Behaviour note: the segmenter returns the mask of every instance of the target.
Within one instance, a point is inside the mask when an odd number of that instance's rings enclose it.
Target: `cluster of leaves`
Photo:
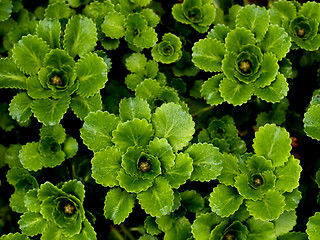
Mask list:
[[[239,6],[231,0],[191,0],[177,1],[167,4],[154,0],[50,0],[32,4],[21,0],[0,0],[0,226],[1,240],[54,239],[136,239],[143,240],[166,239],[197,240],[210,239],[319,240],[320,217],[318,209],[303,215],[298,207],[313,199],[306,195],[310,189],[320,187],[320,170],[316,173],[309,169],[319,169],[320,158],[314,153],[312,167],[308,167],[299,143],[314,144],[320,142],[320,82],[308,84],[311,97],[298,110],[294,104],[302,96],[293,96],[299,87],[299,80],[319,61],[320,45],[320,4],[312,1],[301,4],[296,1],[268,1],[267,8],[244,0]],[[304,178],[315,173],[315,179]],[[315,204],[320,205],[320,194]]]

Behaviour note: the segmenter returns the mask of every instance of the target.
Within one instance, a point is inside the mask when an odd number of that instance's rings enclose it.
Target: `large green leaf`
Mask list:
[[[182,109],[181,106],[174,103],[168,103],[160,106],[156,110],[152,117],[152,121],[155,131],[155,136],[161,138],[166,138],[175,151],[181,150],[183,147],[187,146],[193,135],[195,131],[194,127],[195,125],[190,114],[189,114]]]
[[[161,177],[157,177],[154,182],[154,185],[147,190],[143,192],[137,194],[137,199],[138,199],[141,206],[144,210],[152,216],[157,216],[159,217],[166,214],[170,212],[173,205],[174,196],[173,191],[168,181]]]
[[[201,69],[205,71],[215,72],[220,71],[221,71],[221,63],[225,53],[225,48],[223,44],[218,40],[217,39],[207,38],[208,39],[203,39],[195,43],[192,49],[192,60],[195,65],[196,66]]]
[[[55,99],[38,99],[34,100],[31,106],[31,109],[38,121],[46,125],[54,125],[58,124],[63,117],[69,107],[70,101],[70,97],[63,97],[65,98]]]
[[[74,96],[71,100],[70,107],[75,114],[82,120],[91,112],[95,112],[99,110],[102,110],[102,104],[101,95],[98,93],[94,95],[89,97],[85,97],[78,95]]]
[[[29,236],[34,236],[39,234],[43,232],[45,229],[47,225],[47,221],[44,219],[40,213],[26,212],[28,213],[23,214],[18,222],[19,225],[23,233]]]
[[[39,20],[36,31],[37,31],[37,35],[47,42],[47,43],[52,49],[61,47],[60,46],[60,36],[61,28],[60,24],[58,20],[50,20],[44,19],[40,21]]]
[[[140,119],[134,118],[133,120],[127,121],[124,123],[120,123],[117,128],[117,129],[112,132],[113,138],[112,137],[112,142],[114,142],[116,146],[124,152],[131,146],[135,146],[146,147],[149,142],[153,136],[154,132],[154,131],[151,124],[149,123],[144,119]]]
[[[180,153],[176,155],[175,164],[172,168],[165,173],[165,177],[173,188],[179,188],[179,186],[185,183],[190,177],[193,170],[193,167],[192,162],[193,164],[192,158],[190,158],[188,154],[182,153]]]
[[[118,117],[113,114],[107,112],[97,111],[97,112],[89,114],[85,119],[83,126],[80,130],[81,136],[85,145],[92,151],[97,152],[102,149],[108,146],[112,146],[113,144],[111,140],[112,138],[112,132],[117,126],[120,121]]]
[[[283,213],[285,205],[285,200],[284,202],[285,197],[275,190],[269,190],[263,199],[255,201],[251,200],[247,200],[246,202],[247,208],[250,214],[254,217],[263,220],[274,220],[276,219]]]
[[[92,96],[98,93],[101,88],[103,88],[108,79],[107,77],[108,69],[106,64],[101,57],[94,53],[90,53],[85,56],[79,60],[76,64],[75,69],[75,73],[77,74],[80,85],[77,91],[78,94],[85,97]]]
[[[32,143],[28,143],[22,147],[19,154],[19,158],[24,168],[29,170],[32,171],[36,171],[42,168],[43,167],[42,162],[43,160],[44,162],[44,157],[40,155],[39,151],[38,150],[38,143],[34,142],[30,142]]]
[[[272,161],[274,167],[282,166],[286,162],[287,162],[290,155],[291,147],[291,140],[289,137],[289,133],[283,128],[279,127],[274,124],[267,124],[262,127],[260,127],[258,132],[256,132],[255,137],[253,141],[253,147],[257,155],[262,156]]]
[[[14,62],[11,58],[1,58],[0,61],[0,88],[9,88],[26,89],[26,77],[18,68]]]
[[[291,231],[296,224],[297,216],[295,210],[290,210],[292,211],[284,211],[280,216],[280,217],[273,221],[274,225],[274,229],[277,236],[279,236]]]
[[[108,219],[112,219],[115,224],[119,224],[125,220],[129,215],[132,211],[135,204],[135,196],[119,188],[112,188],[107,194],[105,199],[104,212],[104,216]]]
[[[209,239],[211,232],[214,228],[217,225],[221,222],[221,218],[215,213],[213,212],[209,212],[211,213],[206,213],[202,214],[196,218],[192,225],[192,231],[193,235],[196,240]]]
[[[184,153],[188,153],[193,160],[193,164],[194,170],[192,173],[190,180],[195,181],[210,181],[216,179],[220,174],[222,169],[221,160],[221,154],[218,149],[211,144],[205,143],[197,143],[199,144],[194,144],[189,147]]]
[[[78,56],[76,55],[83,56],[92,51],[96,45],[97,37],[97,30],[95,25],[93,21],[86,17],[79,15],[74,15],[69,21],[67,25],[66,24],[65,36],[63,44],[65,50],[73,57]]]
[[[32,114],[31,107],[32,103],[33,103],[32,99],[28,96],[26,92],[21,92],[19,93],[13,97],[9,106],[9,115],[14,119],[21,123],[23,123],[29,120]]]
[[[261,41],[263,38],[268,29],[269,23],[269,15],[266,9],[262,7],[259,7],[255,5],[248,5],[244,7],[239,11],[239,12],[236,19],[236,27],[238,28],[242,27],[249,30],[254,34],[257,41]]]
[[[307,225],[306,233],[308,234],[309,240],[318,240],[320,237],[320,233],[319,229],[320,225],[320,212],[316,212],[313,216],[309,218]]]
[[[217,214],[222,217],[227,217],[234,213],[234,212],[238,210],[244,199],[233,187],[222,185],[224,184],[219,184],[218,186],[213,189],[213,191],[210,195],[209,199],[211,210]]]
[[[120,101],[119,108],[119,115],[122,122],[124,122],[128,120],[133,120],[134,118],[145,119],[149,121],[151,118],[151,111],[149,105],[145,100],[138,98],[125,98]]]
[[[275,240],[276,238],[275,232],[274,231],[274,227],[273,223],[261,220],[260,219],[250,218],[250,219],[246,221],[246,225],[249,231],[248,238],[246,239],[251,240],[257,240],[255,239],[264,240]]]
[[[125,23],[126,17],[120,13],[119,13],[115,11],[113,12],[111,12],[106,15],[105,14],[104,20],[101,26],[101,29],[104,34],[108,37],[117,39],[123,37],[125,34],[125,29],[124,25]]]
[[[304,130],[308,136],[314,139],[320,140],[320,104],[312,106],[306,111],[303,121],[304,123]]]
[[[222,170],[220,176],[218,176],[218,180],[222,183],[226,185],[230,185],[233,186],[235,182],[235,177],[240,174],[237,157],[232,155],[233,154],[223,154],[221,159],[222,165]]]
[[[14,45],[13,50],[12,48],[13,56],[14,60],[21,70],[27,74],[36,74],[41,67],[42,67],[44,58],[47,52],[48,54],[49,50],[49,47],[45,41],[40,38],[41,37],[28,35],[23,37],[22,37],[20,41]]]
[[[119,185],[117,178],[118,173],[121,167],[121,165],[122,155],[118,149],[113,146],[114,147],[107,147],[96,153],[95,154],[91,161],[92,167],[92,176],[95,180],[98,183],[106,187],[111,187]]]

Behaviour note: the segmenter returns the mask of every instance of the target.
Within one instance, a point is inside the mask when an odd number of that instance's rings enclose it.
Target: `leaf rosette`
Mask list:
[[[172,13],[174,18],[178,21],[182,23],[191,25],[194,29],[201,33],[206,32],[215,19],[216,14],[216,10],[214,6],[211,1],[201,0],[187,0],[179,4],[175,4],[172,9]]]
[[[175,35],[171,33],[167,33],[163,35],[162,40],[162,41],[154,46],[151,51],[152,56],[156,61],[167,64],[172,63],[177,61],[181,58],[182,54],[181,48],[182,44],[179,38]]]
[[[100,184],[106,187],[113,187],[118,186],[124,189],[126,193],[118,194],[124,197],[126,195],[131,199],[132,193],[135,193],[142,207],[145,211],[153,216],[160,216],[169,213],[173,205],[173,190],[186,182],[190,177],[193,170],[193,159],[186,153],[176,153],[188,145],[194,132],[194,124],[190,115],[183,110],[179,105],[172,103],[164,104],[157,108],[153,114],[148,103],[144,100],[139,98],[126,98],[121,100],[119,109],[120,115],[118,121],[113,120],[114,123],[110,124],[111,119],[116,117],[106,112],[101,112],[91,113],[85,118],[85,122],[81,132],[81,136],[85,144],[95,152],[92,161],[92,177]],[[110,215],[110,206],[105,205],[105,216],[113,220],[118,224],[125,220],[128,215],[132,211],[132,207],[125,208],[126,200],[120,206],[126,210],[117,214]],[[105,143],[105,146],[97,144],[94,140],[98,138]],[[98,131],[102,133],[101,138],[94,133]],[[110,199],[116,192],[115,190],[110,193]],[[148,201],[151,197],[156,199],[152,202]],[[109,192],[107,198],[109,200]]]

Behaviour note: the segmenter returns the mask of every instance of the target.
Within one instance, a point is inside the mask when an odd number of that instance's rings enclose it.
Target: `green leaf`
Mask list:
[[[150,121],[151,117],[151,111],[149,105],[145,100],[138,98],[124,98],[120,101],[119,108],[119,115],[122,122],[124,122],[128,120],[133,120],[134,118],[145,119],[149,121]]]
[[[52,222],[53,223],[49,223],[47,227],[41,237],[41,240],[69,240],[70,238],[71,237],[66,237],[63,233],[63,229],[61,228],[56,224]]]
[[[124,169],[122,168],[121,167],[119,174],[118,172],[117,180],[119,181],[119,185],[123,188],[128,192],[138,193],[144,191],[145,191],[151,187],[153,183],[153,179],[146,179],[142,178],[138,175],[134,175],[132,176],[126,173]]]
[[[62,149],[66,156],[64,157],[67,159],[74,157],[77,154],[78,150],[79,149],[77,140],[75,138],[68,136],[63,144],[63,145]]]
[[[31,98],[25,93],[27,92],[21,92],[19,93],[13,97],[9,106],[9,115],[14,119],[21,123],[23,123],[27,122],[30,118],[32,114],[31,110],[31,106],[33,102]]]
[[[70,107],[72,110],[77,116],[79,118],[82,120],[91,112],[95,112],[101,110],[102,110],[102,103],[101,96],[99,93],[89,97],[85,97],[77,95],[73,97],[72,97],[70,105]]]
[[[205,213],[198,216],[197,217],[193,223],[192,226],[192,233],[194,237],[196,240],[209,239],[210,237],[211,232],[215,226],[219,224],[221,222],[221,218],[213,212],[209,212],[211,213]]]
[[[194,144],[189,147],[184,153],[188,153],[193,160],[193,164],[194,170],[192,173],[190,180],[193,181],[210,181],[216,179],[220,174],[222,169],[221,160],[222,156],[218,148],[213,146],[212,144],[204,143],[197,143],[199,144]]]
[[[54,125],[58,124],[63,117],[69,107],[70,101],[70,97],[63,97],[65,98],[55,99],[38,99],[34,100],[31,106],[31,109],[38,121],[46,125]]]
[[[285,200],[284,202],[285,197],[275,190],[269,190],[263,199],[255,201],[251,200],[247,200],[246,203],[247,208],[250,214],[255,218],[257,218],[263,220],[268,220],[268,221],[277,219],[283,212],[284,210],[285,204]]]
[[[287,233],[278,237],[278,240],[308,240],[308,237],[306,233],[302,232],[296,232],[292,231],[292,232]]]
[[[39,200],[37,196],[38,190],[36,189],[32,189],[27,192],[24,203],[26,207],[28,210],[29,211],[36,213],[39,213],[40,211],[40,206],[41,202]]]
[[[63,43],[64,49],[73,57],[79,55],[80,57],[94,50],[95,45],[96,47],[97,35],[97,30],[95,25],[93,21],[85,16],[76,15],[71,18],[66,26],[64,42]]]
[[[48,89],[45,89],[41,84],[38,78],[38,76],[31,76],[26,80],[27,92],[28,94],[31,98],[36,99],[41,99],[48,98],[52,96],[52,90]]]
[[[192,62],[199,68],[205,71],[213,72],[217,72],[221,71],[221,63],[225,53],[225,48],[223,44],[218,40],[216,39],[209,38],[205,39],[202,39],[195,43],[192,49]]]
[[[122,155],[119,150],[115,147],[111,147],[107,147],[96,153],[95,154],[91,161],[92,167],[92,176],[95,180],[98,183],[106,187],[109,187],[118,186],[119,184],[118,180],[116,179],[119,171],[121,167]]]
[[[218,186],[214,188],[212,193],[210,195],[209,200],[209,204],[211,208],[211,210],[217,214],[222,217],[227,217],[234,213],[238,210],[244,199],[233,187],[222,185],[224,184],[218,184]]]
[[[144,210],[152,216],[157,216],[159,217],[166,214],[170,212],[173,206],[174,195],[171,187],[167,180],[166,181],[163,177],[159,177],[154,180],[154,183],[152,187],[145,191],[137,194],[137,199],[138,199],[141,206]],[[149,200],[152,199],[152,201]]]
[[[79,200],[82,202],[84,201],[85,193],[85,191],[84,186],[82,182],[74,179],[75,180],[69,180],[68,182],[64,182],[61,188],[62,191],[66,193],[74,196]]]
[[[28,212],[24,214],[23,214],[18,222],[19,225],[23,233],[29,236],[34,236],[44,232],[45,229],[47,225],[47,221],[44,219],[40,213]]]
[[[18,167],[22,167],[21,163],[18,157],[20,151],[22,146],[21,144],[10,144],[8,148],[6,150],[4,158],[4,161],[7,165],[8,163],[9,168]]]
[[[139,71],[144,71],[145,68],[147,63],[147,59],[144,54],[136,52],[134,53],[133,53],[128,57],[125,60],[125,65],[128,70],[134,73],[141,72]]]
[[[44,19],[40,21],[39,22],[36,29],[37,35],[45,41],[52,49],[61,47],[60,46],[60,38],[61,26],[58,20],[50,20]]]
[[[31,239],[24,234],[18,233],[18,232],[16,233],[11,233],[3,235],[0,238],[0,240],[29,240]]]
[[[78,235],[74,235],[75,240],[80,240],[84,239],[89,240],[97,240],[96,233],[90,222],[86,219],[84,219],[84,221],[82,223],[82,227],[81,231]]]
[[[0,88],[9,88],[26,89],[26,77],[18,68],[14,62],[11,58],[1,58],[0,61]]]
[[[255,36],[255,37],[258,41],[262,40],[264,36],[268,29],[269,23],[269,15],[266,9],[262,7],[259,7],[255,5],[248,5],[244,7],[239,11],[239,12],[236,19],[236,27],[238,28],[242,27],[251,31]]]
[[[101,26],[101,29],[104,34],[108,37],[115,39],[118,39],[124,36],[125,34],[125,26],[124,28],[125,21],[126,19],[124,15],[115,11],[116,12],[109,12],[106,16],[105,14],[104,20]]]
[[[170,185],[174,188],[179,188],[179,186],[185,183],[190,177],[193,170],[193,167],[192,162],[193,164],[192,158],[190,158],[188,154],[182,153],[180,153],[176,155],[175,164],[170,170],[166,171],[166,172],[163,176],[169,181]]]
[[[111,140],[112,138],[112,132],[117,126],[120,121],[119,118],[114,115],[107,112],[98,111],[94,113],[89,113],[87,117],[85,118],[83,126],[80,130],[81,136],[85,145],[92,151],[97,152],[102,149],[108,146],[112,146],[113,144]]]
[[[280,191],[292,192],[294,188],[295,190],[299,185],[300,174],[302,170],[302,168],[299,164],[300,161],[292,156],[291,156],[284,166],[276,168],[275,173],[277,178],[276,183],[276,189]]]
[[[101,57],[94,53],[89,53],[78,61],[75,66],[75,73],[77,74],[80,85],[77,91],[79,95],[86,97],[92,96],[98,93],[101,88],[103,88],[108,79],[107,77],[108,69],[106,64]]]
[[[304,123],[304,130],[306,134],[310,137],[314,139],[320,140],[320,104],[312,106],[305,112],[303,121]]]
[[[258,219],[252,218],[251,218],[246,221],[246,225],[249,231],[248,238],[246,239],[251,240],[257,240],[255,239],[264,240],[275,240],[276,238],[276,236],[274,230],[274,226],[272,222],[269,222]]]
[[[227,35],[230,31],[230,28],[227,26],[220,24],[218,24],[214,26],[213,29],[208,32],[207,37],[208,38],[215,38],[222,42],[223,43],[225,43],[225,39]]]
[[[152,117],[152,121],[155,131],[155,137],[166,138],[172,147],[175,152],[182,149],[183,147],[187,146],[193,135],[195,131],[194,127],[195,125],[190,114],[186,113],[181,107],[181,106],[174,103],[166,103],[157,108],[155,112]]]
[[[262,156],[272,161],[274,167],[283,166],[285,162],[287,162],[290,155],[291,147],[291,140],[289,137],[289,133],[283,128],[278,127],[274,124],[267,124],[264,126],[259,128],[259,131],[255,133],[255,138],[253,141],[253,147],[257,155]]]
[[[43,167],[42,163],[45,159],[45,157],[40,155],[39,151],[38,150],[38,143],[36,142],[27,143],[27,144],[21,147],[23,148],[21,149],[19,154],[19,158],[23,167],[31,171],[36,171],[42,168]]]
[[[271,52],[272,53],[276,55],[278,60],[280,60],[286,56],[286,55],[289,51],[291,46],[291,42],[290,38],[284,29],[280,27],[277,25],[270,25],[265,37],[262,41],[258,43],[258,45],[263,53]]]
[[[42,128],[40,130],[40,138],[51,137],[53,137],[57,143],[61,144],[66,140],[66,136],[65,129],[61,126],[63,125],[57,124],[59,125],[49,126],[42,126]]]
[[[252,95],[253,95],[253,86],[250,84],[241,83],[241,82],[236,83],[232,81],[225,77],[224,77],[220,83],[219,88],[220,93],[223,99],[229,103],[235,106],[244,104],[245,103],[250,100]]]
[[[44,58],[47,52],[48,54],[49,50],[49,47],[44,40],[37,36],[33,36],[29,35],[27,36],[23,36],[19,42],[15,44],[12,50],[14,59],[19,68],[25,73],[28,74],[36,74],[41,67],[42,67]]]
[[[320,11],[320,4],[317,2],[305,2],[307,3],[303,4],[299,12],[299,14],[306,16],[306,17],[316,19],[319,23],[320,21],[320,15],[319,17]]]
[[[131,146],[135,146],[146,147],[149,142],[153,136],[154,132],[152,125],[147,122],[147,120],[134,118],[133,120],[127,121],[124,123],[120,123],[117,128],[117,129],[112,132],[112,136],[113,136],[112,140],[119,149],[124,152]]]
[[[147,148],[149,153],[154,156],[158,158],[161,164],[161,169],[163,173],[165,173],[171,169],[174,165],[175,163],[174,161],[176,156],[174,154],[172,148],[166,139],[164,139],[154,138],[149,144]]]
[[[45,17],[48,19],[55,19],[59,20],[65,18],[65,19],[69,19],[71,14],[72,14],[72,10],[70,9],[68,4],[62,1],[57,1],[48,5],[48,6],[45,10]]]
[[[224,100],[221,96],[220,92],[219,91],[219,86],[222,80],[224,75],[222,74],[218,74],[210,78],[205,82],[202,84],[200,92],[201,92],[201,96],[204,97],[204,98],[208,104],[213,105],[218,105],[224,102]]]
[[[255,44],[255,40],[254,35],[251,31],[244,28],[236,28],[228,33],[227,38],[226,36],[225,44],[227,52],[232,52],[236,54],[240,52],[240,50],[244,45],[248,45]]]
[[[203,197],[199,193],[194,190],[188,190],[186,191],[185,191],[180,194],[181,198],[182,205],[186,207],[188,210],[188,211],[196,213],[200,211],[204,208],[205,201]]]
[[[290,211],[284,211],[280,216],[280,217],[273,221],[274,225],[274,229],[277,236],[279,236],[291,231],[296,224],[297,216],[294,210]]]
[[[270,18],[270,22],[275,25],[283,26],[283,22],[287,22],[292,19],[296,16],[297,10],[293,2],[289,1],[278,1],[273,3],[273,7],[269,9]]]
[[[107,193],[104,204],[104,215],[107,219],[111,219],[115,224],[119,224],[125,220],[129,215],[132,211],[135,204],[135,196],[119,188],[113,188]]]
[[[75,62],[74,59],[63,50],[59,49],[53,49],[47,54],[46,55],[44,61],[44,66],[59,69],[63,68],[64,65],[69,65],[70,67],[74,67]]]
[[[233,186],[235,182],[235,177],[240,174],[237,157],[236,157],[231,154],[223,154],[221,158],[222,166],[222,170],[220,176],[218,176],[218,180],[223,184]]]
[[[182,217],[176,220],[175,220],[173,225],[172,228],[165,232],[164,240],[179,239],[189,239],[189,238],[191,235],[191,225],[189,221],[186,217]]]
[[[258,97],[268,102],[277,103],[275,102],[280,102],[287,94],[289,90],[289,87],[285,77],[280,73],[277,73],[276,78],[270,85],[262,88],[257,88],[254,90],[254,94]]]
[[[152,100],[159,96],[161,89],[161,87],[157,80],[153,79],[146,79],[139,83],[138,82],[135,89],[135,93],[136,97],[138,97],[144,99],[148,101]],[[130,86],[132,84],[131,82]]]
[[[302,197],[302,193],[297,188],[290,192],[285,192],[283,195],[285,196],[285,200],[286,204],[285,209],[286,211],[295,210],[297,208],[300,201]]]
[[[3,21],[4,21],[10,18],[12,11],[13,8],[12,1],[8,0],[2,0],[0,3],[0,22]]]
[[[157,235],[161,233],[162,232],[158,227],[157,223],[156,222],[156,218],[149,216],[147,216],[144,222],[144,227],[147,233],[153,235]]]
[[[316,212],[313,216],[309,218],[307,225],[306,233],[308,234],[309,240],[316,240],[320,238],[320,233],[319,229],[320,225],[320,212]]]

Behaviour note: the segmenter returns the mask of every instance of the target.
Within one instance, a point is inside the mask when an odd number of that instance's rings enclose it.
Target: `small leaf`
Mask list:
[[[62,191],[68,194],[75,196],[81,202],[85,201],[84,200],[85,195],[85,191],[84,186],[82,182],[74,179],[75,180],[69,180],[68,182],[64,182],[61,188]]]
[[[300,201],[302,197],[302,193],[296,188],[291,192],[285,192],[283,195],[285,196],[285,200],[286,204],[285,209],[286,211],[295,210],[297,208]]]
[[[44,219],[40,213],[28,212],[24,214],[23,214],[18,222],[21,229],[23,233],[29,236],[34,236],[39,234],[43,232],[47,225],[47,221]]]
[[[236,83],[232,81],[225,77],[224,77],[220,83],[219,88],[220,93],[223,99],[229,103],[235,106],[244,104],[245,103],[250,100],[252,95],[253,95],[253,87],[251,84],[247,84],[239,82]]]
[[[136,97],[137,97],[150,101],[150,99],[155,99],[159,94],[161,90],[161,87],[157,80],[153,79],[146,79],[139,83],[138,83],[135,89],[135,93]]]
[[[18,232],[16,233],[11,233],[4,235],[3,234],[0,238],[0,240],[29,240],[31,239],[24,234],[18,233]]]
[[[103,88],[108,79],[107,77],[108,69],[106,64],[101,57],[94,53],[90,53],[82,58],[76,63],[75,68],[75,73],[77,74],[79,82],[79,87],[76,92],[80,95],[86,97],[92,96],[98,93],[101,88]]]
[[[276,1],[278,2],[274,2],[273,7],[269,9],[270,19],[271,23],[276,25],[283,26],[283,23],[288,21],[292,19],[296,16],[297,10],[293,2],[289,1]]]
[[[72,110],[77,116],[79,118],[82,120],[91,112],[95,112],[101,110],[102,110],[102,103],[101,96],[99,93],[89,97],[85,97],[77,95],[73,97],[72,97],[70,105],[70,107]]]
[[[297,216],[294,210],[290,211],[284,211],[280,216],[280,217],[273,221],[274,225],[274,229],[277,236],[279,236],[291,231],[296,224]]]
[[[236,54],[239,53],[241,48],[245,45],[251,44],[255,44],[255,40],[254,35],[251,31],[244,28],[236,28],[228,33],[228,34],[225,41],[226,42],[225,44],[227,52],[232,52]]]
[[[194,190],[188,190],[186,191],[185,191],[180,194],[182,203],[188,210],[189,211],[196,213],[200,211],[204,208],[205,201],[203,197],[198,193]]]
[[[237,157],[236,157],[231,154],[223,154],[221,159],[222,163],[222,170],[220,176],[218,176],[218,180],[223,184],[233,186],[235,182],[235,177],[240,174]]]
[[[308,136],[314,139],[320,140],[320,104],[312,106],[306,111],[303,121],[304,123],[304,130]]]
[[[195,239],[199,240],[206,239],[210,239],[210,236],[211,232],[214,228],[217,225],[221,222],[221,218],[213,212],[209,212],[211,213],[205,213],[198,216],[197,217],[193,223],[192,226],[192,232]]]
[[[284,202],[285,197],[278,192],[274,190],[269,190],[263,199],[255,201],[249,200],[246,201],[246,205],[249,212],[253,217],[263,220],[274,220],[278,218],[283,212],[284,211],[285,201]]]
[[[290,155],[291,147],[291,140],[289,137],[289,133],[284,129],[279,127],[274,124],[267,124],[263,127],[260,127],[258,132],[256,132],[255,137],[253,141],[253,147],[257,155],[262,156],[272,161],[274,167],[283,166],[285,162],[287,162]]]
[[[58,124],[57,125],[51,126],[42,126],[42,128],[40,130],[40,138],[51,137],[53,137],[57,143],[61,144],[66,140],[66,136],[65,129],[61,126],[63,125]]]
[[[217,214],[222,217],[227,217],[234,213],[234,212],[238,210],[244,199],[233,187],[222,185],[224,184],[219,184],[218,186],[214,188],[212,193],[210,195],[209,199],[211,210]]]
[[[148,215],[144,222],[144,227],[147,233],[153,235],[157,235],[161,233],[162,232],[158,227],[157,223],[156,222],[156,218],[149,216]]]
[[[132,53],[129,57],[126,58],[125,63],[126,68],[130,71],[134,73],[141,72],[139,71],[144,71],[145,68],[147,63],[147,59],[144,54],[135,52],[136,53]]]
[[[148,189],[153,185],[153,179],[144,179],[139,176],[140,175],[134,176],[130,176],[132,175],[127,174],[123,168],[121,168],[118,174],[117,179],[119,181],[119,185],[123,188],[128,192],[139,193]]]
[[[73,58],[77,55],[82,56],[92,51],[96,45],[97,37],[97,30],[95,25],[93,21],[85,16],[76,15],[71,18],[66,26],[64,42],[63,43],[64,48]]]
[[[25,200],[24,202],[27,209],[32,212],[39,213],[40,211],[40,205],[41,203],[37,196],[38,190],[36,189],[32,189],[28,191],[26,195]]]
[[[192,137],[195,131],[194,127],[194,123],[190,114],[186,113],[181,107],[181,106],[174,103],[166,103],[168,104],[163,104],[159,107],[156,110],[152,117],[152,121],[155,131],[155,137],[166,138],[170,144],[173,148],[175,152],[180,150],[188,144]]]
[[[292,192],[294,188],[295,190],[299,185],[300,174],[302,170],[302,168],[299,164],[299,160],[294,158],[295,157],[291,156],[284,166],[279,167],[275,169],[275,173],[277,178],[276,183],[276,189],[280,191]]]
[[[113,144],[111,140],[112,138],[112,132],[117,126],[120,121],[119,118],[114,115],[107,112],[97,111],[98,112],[88,114],[84,121],[83,127],[80,129],[81,137],[85,145],[92,151],[97,152],[102,149],[108,146],[112,146]]]
[[[149,121],[151,118],[151,111],[149,105],[145,100],[138,98],[125,98],[120,101],[119,108],[119,115],[122,122],[124,122],[128,120],[133,120],[134,118],[145,119]]]
[[[21,123],[23,123],[29,120],[32,114],[31,110],[31,106],[33,102],[31,98],[24,92],[21,92],[19,93],[13,97],[9,106],[9,115],[14,119]]]
[[[29,35],[27,36],[23,36],[19,42],[15,44],[12,50],[13,54],[13,58],[14,58],[16,63],[23,72],[27,74],[36,74],[38,71],[42,66],[45,55],[49,52],[49,47],[44,40],[37,36],[33,36]]]
[[[50,19],[55,19],[57,20],[65,18],[65,19],[69,19],[71,14],[72,14],[72,11],[69,6],[66,2],[59,1],[49,4],[48,6],[45,10],[45,18]]]
[[[165,232],[164,240],[177,239],[189,239],[190,236],[191,238],[191,225],[189,221],[186,217],[180,217],[180,218],[174,221],[172,228]]]
[[[170,185],[174,188],[179,188],[179,186],[185,183],[190,177],[193,170],[192,162],[193,164],[192,158],[190,158],[188,154],[183,153],[179,153],[176,157],[175,161],[175,165],[163,175],[169,181]]]
[[[38,143],[34,142],[27,143],[27,144],[21,147],[23,148],[21,149],[19,154],[19,158],[23,167],[31,171],[36,171],[42,168],[43,167],[42,162],[44,161],[44,157],[40,155],[39,151],[38,150]]]
[[[64,65],[69,65],[70,67],[74,67],[75,62],[74,59],[63,50],[59,49],[53,49],[47,54],[46,55],[44,61],[44,66],[59,69],[63,68]]]
[[[37,35],[47,42],[47,43],[52,49],[61,47],[60,46],[60,38],[61,26],[58,20],[50,20],[44,19],[40,21],[39,20],[36,31],[37,31]]]
[[[255,240],[257,239],[262,240],[272,240],[276,239],[276,236],[274,230],[274,226],[272,222],[269,222],[258,219],[252,218],[251,218],[246,221],[246,225],[248,228],[249,232],[247,240]]]
[[[320,212],[316,212],[314,215],[309,218],[307,225],[306,233],[308,234],[309,240],[316,240],[320,238],[320,234],[319,230],[320,224]]]
[[[48,225],[41,237],[42,240],[69,240],[70,238],[71,237],[66,237],[63,233],[63,228],[59,228],[59,226],[53,222],[52,223],[48,223]]]
[[[101,25],[101,29],[104,34],[108,37],[115,39],[118,39],[124,36],[125,34],[125,26],[124,28],[126,18],[125,17],[125,16],[115,11],[114,12],[110,12],[106,15],[105,15],[103,23]]]
[[[220,92],[219,91],[219,86],[223,78],[223,74],[219,74],[209,78],[203,85],[202,83],[201,92],[201,96],[204,97],[204,98],[208,104],[213,105],[218,105],[224,102],[224,100],[221,96]]]
[[[135,146],[146,147],[149,142],[153,136],[154,132],[152,125],[148,123],[145,119],[139,120],[141,119],[134,118],[134,119],[118,125],[117,129],[112,132],[112,136],[113,136],[112,140],[118,148],[124,152],[131,146]]]
[[[244,7],[239,11],[239,12],[236,19],[236,26],[237,28],[244,27],[244,28],[249,30],[254,34],[256,39],[258,41],[262,40],[264,36],[268,29],[269,23],[269,15],[266,9],[262,7],[259,7],[255,5],[248,5]]]
[[[108,219],[112,219],[115,224],[119,224],[125,220],[129,215],[132,211],[135,204],[135,199],[134,195],[131,194],[124,191],[119,188],[112,188],[107,194],[105,199],[104,212],[104,216]]]
[[[278,73],[275,80],[269,85],[262,88],[257,88],[254,90],[254,94],[258,97],[268,102],[276,103],[281,101],[287,94],[289,90],[289,86],[287,82],[285,77],[280,73]]]
[[[65,98],[55,99],[38,99],[34,100],[31,106],[31,109],[38,121],[46,125],[54,125],[59,124],[60,121],[63,117],[69,107],[70,101],[70,97],[63,97]]]
[[[3,0],[1,1],[0,2],[0,22],[4,21],[10,18],[12,12],[13,6],[12,1],[8,0]]]
[[[147,190],[143,192],[137,194],[137,199],[138,199],[141,206],[144,210],[152,216],[157,216],[159,217],[168,213],[171,211],[173,204],[174,196],[173,191],[169,183],[164,178],[160,177],[159,177],[154,180],[154,185]],[[152,201],[149,200],[152,199]]]
[[[199,144],[194,144],[189,147],[184,153],[188,153],[193,160],[193,164],[194,170],[192,173],[190,180],[193,181],[210,181],[216,179],[220,174],[222,169],[221,160],[221,154],[218,149],[211,144],[205,143],[197,143]]]
[[[26,89],[26,77],[18,68],[14,62],[11,58],[1,58],[0,61],[0,88],[9,88]]]
[[[91,161],[92,167],[92,176],[95,180],[98,183],[106,187],[111,187],[120,185],[117,179],[117,177],[118,173],[121,168],[122,155],[119,150],[115,147],[114,146],[112,147],[107,147],[96,153],[95,154]]]
[[[62,149],[66,156],[64,157],[67,159],[74,157],[77,154],[78,150],[79,149],[77,140],[75,138],[68,136],[63,144],[63,145]]]
[[[205,39],[202,39],[195,43],[192,49],[192,62],[199,68],[205,71],[215,72],[220,71],[221,71],[221,63],[225,53],[225,48],[223,44],[218,40],[216,39],[209,38]]]

